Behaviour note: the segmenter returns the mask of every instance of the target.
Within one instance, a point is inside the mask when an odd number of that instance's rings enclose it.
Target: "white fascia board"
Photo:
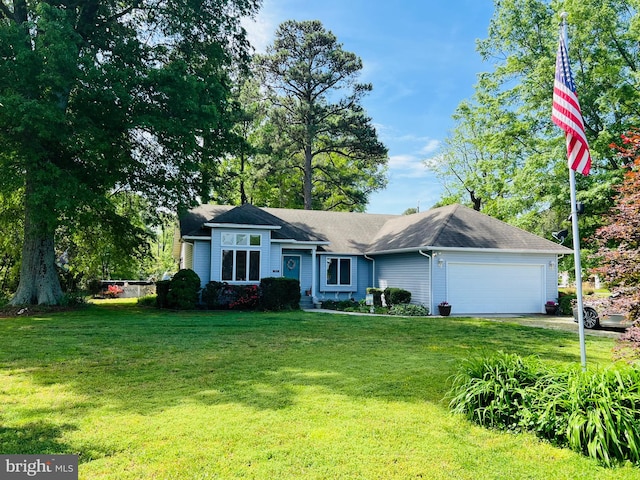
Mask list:
[[[282,228],[279,226],[263,225],[243,224],[239,224],[217,223],[205,223],[204,226],[211,228],[218,228],[241,229],[269,230],[278,230]]]
[[[270,243],[283,243],[296,245],[303,246],[308,246],[329,245],[331,242],[321,241],[299,241],[291,239],[272,239]]]
[[[426,246],[421,247],[398,249],[394,250],[366,252],[366,255],[376,255],[402,253],[407,253],[432,250],[430,251],[439,251],[476,252],[507,253],[549,254],[560,255],[568,254],[570,252],[562,252],[555,250],[542,250],[520,249],[479,248],[451,247]]]
[[[209,236],[184,236],[180,238],[183,242],[186,241],[205,240],[211,240],[211,237]]]

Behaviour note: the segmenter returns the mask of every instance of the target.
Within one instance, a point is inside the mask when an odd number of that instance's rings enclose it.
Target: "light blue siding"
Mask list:
[[[210,254],[211,250],[209,241],[205,241],[195,240],[193,247],[193,256],[192,254],[193,262],[192,269],[197,273],[200,278],[202,287],[206,285],[210,280]]]
[[[429,308],[430,312],[434,310],[429,306],[430,296],[430,265],[429,258],[417,252],[390,255],[383,255],[375,257],[375,267],[378,287],[383,289],[389,287],[406,289],[411,292],[411,304],[423,304]]]

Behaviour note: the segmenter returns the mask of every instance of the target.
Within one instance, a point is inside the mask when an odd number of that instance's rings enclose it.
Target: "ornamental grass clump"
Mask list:
[[[567,388],[568,390],[566,410],[567,420],[566,439],[570,448],[597,459],[608,466],[628,460],[640,467],[640,369],[626,366],[621,368],[612,368],[589,372],[574,371],[568,378]]]
[[[530,431],[558,446],[566,447],[598,460],[604,465],[611,466],[628,461],[640,466],[640,367],[621,364],[605,369],[582,371],[580,367],[561,370],[550,369],[533,357],[524,358],[502,352],[488,357],[468,360],[462,365],[458,374],[453,377],[453,384],[449,393],[451,409],[484,426],[512,431]]]
[[[500,352],[491,356],[469,359],[462,363],[459,373],[453,377],[453,385],[449,393],[451,409],[456,413],[461,413],[471,420],[484,426],[515,431],[521,430],[524,410],[530,402],[531,390],[534,386],[542,368],[540,362],[533,358],[522,358],[517,355]]]

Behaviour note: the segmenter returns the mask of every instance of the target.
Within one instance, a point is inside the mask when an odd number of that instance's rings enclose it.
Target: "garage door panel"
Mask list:
[[[457,263],[449,262],[447,266],[447,279],[448,301],[452,304],[454,313],[529,313],[540,312],[544,301],[543,295],[544,289],[544,270],[542,265],[483,264],[473,263]]]

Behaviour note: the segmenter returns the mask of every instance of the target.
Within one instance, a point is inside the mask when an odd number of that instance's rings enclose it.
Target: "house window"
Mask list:
[[[351,285],[351,258],[329,258],[327,261],[327,285]]]
[[[233,233],[227,232],[223,232],[221,240],[223,246],[260,246],[262,236],[259,234]]]
[[[228,281],[239,282],[248,281],[260,281],[260,251],[254,250],[239,250],[222,250],[222,270],[221,281]]]

